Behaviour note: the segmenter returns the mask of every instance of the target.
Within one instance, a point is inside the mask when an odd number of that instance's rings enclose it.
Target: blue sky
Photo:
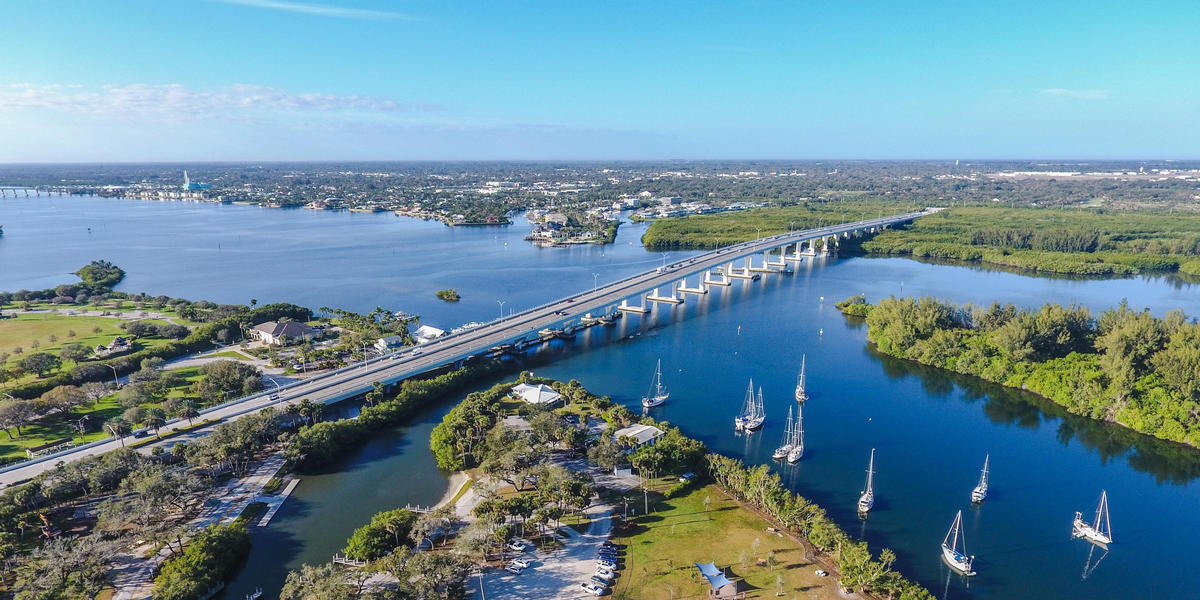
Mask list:
[[[6,41],[0,48],[0,162],[196,160],[814,158],[1200,158],[1200,2],[1119,3],[723,2],[389,2],[365,0],[155,0],[6,2]]]

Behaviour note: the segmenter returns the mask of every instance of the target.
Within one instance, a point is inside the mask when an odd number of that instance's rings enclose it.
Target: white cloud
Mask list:
[[[1111,96],[1108,90],[1092,89],[1076,89],[1051,88],[1039,90],[1041,95],[1062,97],[1081,100],[1102,100],[1107,99]]]
[[[375,20],[416,20],[411,16],[396,12],[351,8],[309,3],[295,2],[284,0],[209,0],[222,3],[319,16],[350,19]]]
[[[43,110],[99,116],[137,118],[153,117],[176,120],[237,117],[286,113],[327,113],[382,114],[440,110],[440,105],[407,103],[383,96],[304,93],[294,93],[274,87],[239,84],[211,90],[195,90],[180,84],[151,85],[147,84],[106,85],[95,88],[66,85],[13,84],[0,87],[0,113],[27,110]]]

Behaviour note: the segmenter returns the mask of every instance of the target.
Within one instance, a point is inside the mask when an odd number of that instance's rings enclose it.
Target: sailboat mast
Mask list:
[[[873,493],[873,476],[874,472],[873,465],[874,455],[875,449],[872,449],[871,451],[867,475],[866,493]]]
[[[797,407],[797,415],[795,427],[795,436],[794,445],[796,446],[803,447],[803,437],[802,414],[802,407]]]
[[[1100,502],[1097,508],[1097,512],[1093,528],[1107,537],[1111,538],[1111,528],[1107,503],[1106,491],[1102,490]],[[1104,528],[1100,529],[1103,521]]]

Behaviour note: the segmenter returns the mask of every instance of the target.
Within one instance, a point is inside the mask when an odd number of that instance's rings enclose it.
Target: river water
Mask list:
[[[1200,314],[1198,289],[1171,277],[1106,280],[1051,279],[897,259],[850,258],[803,264],[792,277],[774,275],[639,317],[629,316],[613,328],[592,328],[568,345],[557,341],[530,358],[537,374],[581,381],[590,389],[635,407],[659,357],[673,398],[653,413],[723,453],[764,464],[780,436],[802,354],[807,356],[810,401],[804,406],[807,452],[799,466],[778,468],[788,485],[824,506],[851,534],[898,552],[897,566],[942,597],[992,599],[1187,597],[1198,565],[1193,534],[1200,526],[1200,453],[1070,415],[1031,396],[876,355],[865,345],[865,326],[845,320],[832,303],[849,295],[930,294],[962,302],[1077,303],[1099,310],[1129,297],[1133,306]],[[378,305],[422,314],[423,321],[443,327],[496,316],[500,300],[519,309],[593,285],[657,265],[661,258],[638,247],[639,227],[623,225],[616,246],[537,250],[520,241],[527,228],[453,229],[394,216],[71,198],[0,202],[0,289],[36,288],[72,280],[66,273],[94,258],[110,259],[130,272],[122,290],[231,302],[284,300],[365,310]],[[273,596],[288,569],[327,560],[372,513],[406,503],[432,503],[446,491],[445,477],[437,472],[427,446],[429,430],[458,398],[430,408],[411,424],[378,437],[327,472],[307,475],[267,529],[255,531],[252,558],[225,595],[237,599],[260,585]],[[1072,513],[1092,511],[1102,488],[1109,492],[1116,542],[1107,555],[1069,537]],[[979,576],[968,581],[951,573],[938,557],[938,544],[959,509]],[[763,388],[768,419],[764,431],[749,437],[735,437],[730,426],[750,376]],[[877,449],[876,508],[865,522],[854,511],[871,447]],[[992,492],[982,507],[972,508],[968,498],[986,453],[991,455]],[[433,299],[433,290],[455,286],[465,300],[452,306]]]

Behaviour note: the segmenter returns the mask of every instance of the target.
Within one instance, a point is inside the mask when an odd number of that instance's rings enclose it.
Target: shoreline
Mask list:
[[[433,506],[433,508],[440,508],[458,497],[463,487],[471,481],[470,477],[463,471],[458,471],[449,476],[447,489],[439,500]]]

